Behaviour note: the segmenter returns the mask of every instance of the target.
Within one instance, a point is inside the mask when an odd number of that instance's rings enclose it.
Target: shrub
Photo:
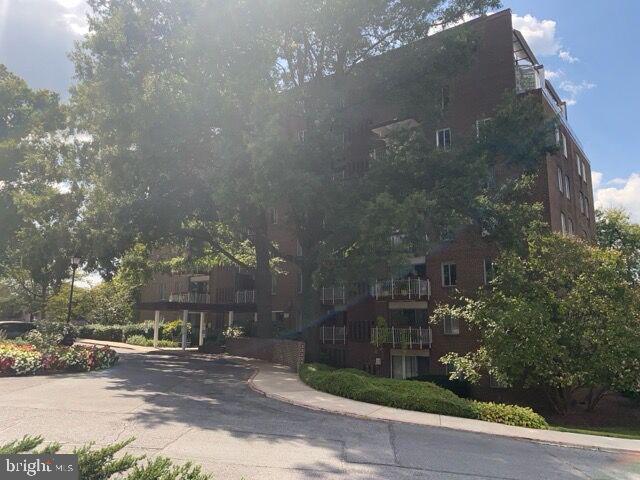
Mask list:
[[[162,329],[162,334],[163,338],[168,339],[176,340],[182,336],[182,322],[181,318],[176,320],[172,321],[165,324]],[[187,322],[187,335],[190,335],[191,331],[191,324]]]
[[[471,386],[469,382],[462,380],[452,380],[446,375],[440,375],[430,374],[428,375],[422,375],[409,379],[415,381],[430,382],[451,391],[462,398],[471,398]]]
[[[149,339],[141,335],[133,335],[128,337],[126,343],[134,345],[152,347],[154,342],[153,343],[153,339]],[[173,341],[169,340],[158,340],[157,347],[177,347],[179,346],[178,342]]]
[[[153,322],[145,322],[140,323],[118,325],[88,324],[80,327],[78,334],[81,338],[85,338],[99,340],[120,342],[124,342],[129,336],[140,335],[146,338],[153,338]]]
[[[36,324],[36,330],[42,334],[43,341],[53,343],[60,343],[66,345],[72,345],[75,339],[78,335],[78,328],[72,324],[64,322],[44,321],[38,321]]]
[[[98,448],[93,443],[74,449],[72,453],[78,456],[78,463],[79,477],[83,480],[107,480],[111,479],[132,480],[154,479],[171,480],[210,480],[210,476],[202,472],[201,467],[188,462],[180,466],[174,465],[170,459],[162,457],[147,460],[143,463],[144,457],[133,455],[129,453],[122,453],[123,449],[133,442],[134,437],[125,441]],[[55,442],[37,450],[44,442],[43,438],[39,436],[35,437],[26,436],[21,439],[0,446],[0,454],[20,454],[41,453],[54,454],[60,451],[61,445]]]
[[[419,381],[409,381],[376,377],[360,370],[350,369],[337,369],[321,364],[304,364],[299,372],[303,382],[316,389],[347,398],[391,407],[466,418],[478,419],[511,425],[535,428],[548,428],[545,419],[529,408],[509,405],[472,401],[461,398],[454,393],[431,382]]]
[[[478,419],[486,421],[509,425],[541,429],[547,429],[548,425],[545,419],[530,408],[513,405],[487,402],[471,401],[478,414]]]
[[[222,331],[222,335],[224,339],[233,338],[240,338],[244,336],[245,336],[245,332],[244,328],[235,326],[230,326],[228,327]]]
[[[74,345],[70,347],[59,345],[48,345],[45,349],[29,344],[5,341],[0,344],[0,375],[14,375],[18,376],[52,372],[71,371],[88,371],[108,368],[116,364],[118,360],[117,352],[108,347],[98,348]]]

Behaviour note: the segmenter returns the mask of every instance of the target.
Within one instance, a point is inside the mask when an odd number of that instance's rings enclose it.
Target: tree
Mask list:
[[[0,276],[4,285],[20,303],[32,313],[39,312],[43,314],[48,297],[57,290],[69,273],[69,258],[76,253],[77,240],[74,236],[78,221],[78,209],[83,193],[76,183],[69,181],[69,153],[73,144],[66,134],[66,117],[57,95],[45,90],[33,91],[23,80],[7,71],[5,67],[0,65],[0,220],[3,226],[0,236]]]
[[[201,0],[181,2],[129,0],[108,2],[92,0],[91,33],[73,53],[79,83],[71,99],[80,127],[92,136],[86,159],[86,181],[92,185],[87,217],[91,235],[107,248],[94,255],[106,271],[113,270],[110,261],[134,242],[188,244],[191,253],[208,252],[221,261],[255,268],[259,335],[270,336],[271,271],[274,259],[282,254],[268,239],[267,208],[288,196],[278,178],[285,172],[264,147],[283,141],[281,136],[272,136],[264,142],[265,128],[276,124],[283,110],[271,111],[270,106],[292,93],[290,89],[312,83],[331,75],[338,79],[367,58],[426,35],[431,27],[461,20],[465,14],[479,14],[498,3],[494,0],[444,0],[423,4],[412,1],[290,2],[281,0],[212,2]],[[313,208],[299,214],[306,226],[323,221]],[[247,264],[232,247],[249,243],[254,256]],[[313,229],[300,230],[307,252],[314,251]],[[308,206],[325,196],[316,189],[306,197]],[[304,167],[298,170],[301,176],[308,174]],[[324,150],[325,161],[331,150]]]
[[[463,356],[451,353],[441,358],[442,363],[454,365],[453,378],[466,378],[476,382],[486,370],[499,381],[510,386],[526,388],[543,387],[555,411],[565,414],[579,390],[587,389],[587,409],[594,409],[602,397],[610,391],[637,390],[640,386],[640,293],[625,274],[627,262],[619,252],[590,245],[574,237],[547,234],[528,237],[526,257],[513,251],[505,251],[496,262],[495,277],[488,289],[481,289],[475,299],[461,299],[460,304],[438,307],[434,320],[438,322],[449,316],[455,316],[476,328],[481,340],[481,348]]]
[[[598,245],[604,248],[611,248],[620,252],[627,262],[628,272],[629,278],[637,284],[640,284],[640,225],[631,223],[629,214],[623,210],[619,209],[596,210],[596,236]]]

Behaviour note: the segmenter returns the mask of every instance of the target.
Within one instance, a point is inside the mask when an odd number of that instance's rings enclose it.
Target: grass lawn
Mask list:
[[[636,427],[593,427],[575,428],[563,426],[557,426],[551,425],[549,429],[564,432],[579,433],[581,434],[596,435],[619,438],[630,439],[640,439],[640,428]]]

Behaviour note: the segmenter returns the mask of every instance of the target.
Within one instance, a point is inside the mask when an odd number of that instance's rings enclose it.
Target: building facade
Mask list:
[[[301,277],[292,263],[287,266],[288,275],[275,277],[272,286],[273,311],[272,318],[277,331],[284,335],[302,331],[310,359],[323,361],[337,366],[354,367],[382,376],[408,378],[423,374],[445,374],[447,369],[437,359],[449,352],[465,353],[477,347],[478,337],[464,324],[452,319],[443,325],[430,325],[428,320],[437,304],[449,301],[454,292],[470,294],[489,281],[492,273],[492,260],[498,252],[477,227],[468,227],[457,232],[430,250],[428,254],[412,258],[404,276],[397,278],[385,278],[356,285],[322,286],[319,295],[325,315],[311,326],[303,326],[301,311]],[[362,135],[353,135],[342,169],[342,175],[357,174],[367,168],[367,158],[378,153],[376,140],[397,125],[419,125],[433,140],[433,148],[450,148],[465,133],[490,119],[507,92],[535,96],[547,111],[557,119],[558,153],[541,158],[534,198],[543,204],[544,219],[553,230],[592,240],[595,235],[591,167],[581,144],[569,125],[566,106],[545,76],[544,70],[520,33],[513,28],[510,10],[486,16],[467,23],[477,37],[477,45],[468,68],[453,77],[439,90],[437,101],[442,106],[439,116],[429,116],[419,111],[399,114],[399,110],[385,97],[370,98],[351,106],[347,97],[344,105],[358,120],[352,131]],[[237,324],[250,328],[254,319],[254,286],[251,272],[233,268],[219,268],[212,271],[191,275],[157,277],[144,290],[141,301],[141,318],[167,320],[184,317],[193,324],[192,342],[201,342],[227,325]],[[297,256],[304,254],[296,240],[287,230],[282,211],[273,207],[268,213],[269,235],[287,255]],[[298,135],[304,137],[303,127],[298,129]]]

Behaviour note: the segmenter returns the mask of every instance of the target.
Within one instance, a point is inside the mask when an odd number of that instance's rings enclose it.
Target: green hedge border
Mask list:
[[[502,424],[539,429],[548,429],[548,424],[543,417],[528,407],[463,399],[452,392],[429,382],[401,380],[377,377],[356,369],[337,369],[321,364],[305,364],[301,367],[299,375],[303,382],[315,389],[339,396],[365,402],[397,408],[458,417],[482,420]]]

